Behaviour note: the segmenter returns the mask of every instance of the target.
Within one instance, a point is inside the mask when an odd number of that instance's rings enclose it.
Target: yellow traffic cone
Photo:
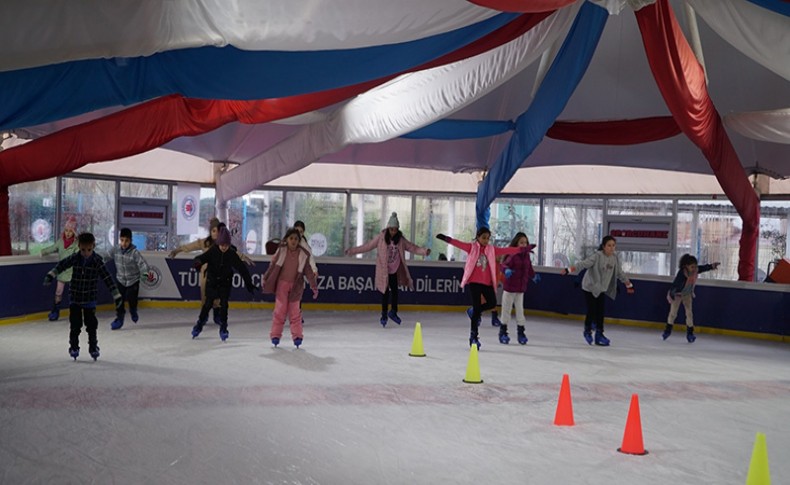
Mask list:
[[[470,353],[465,377],[462,382],[469,383],[483,383],[483,380],[481,378],[478,357],[478,350],[477,345],[473,344],[470,347]]]
[[[421,330],[421,326],[420,322],[416,322],[414,332],[412,347],[409,356],[416,357],[425,357],[426,355],[424,351],[423,346]]]
[[[757,432],[746,481],[746,485],[770,485],[771,482],[765,437],[765,434]]]

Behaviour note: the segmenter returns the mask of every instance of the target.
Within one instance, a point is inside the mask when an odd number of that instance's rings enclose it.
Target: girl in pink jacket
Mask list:
[[[347,255],[363,253],[377,248],[377,255],[375,275],[375,285],[377,290],[382,293],[382,307],[380,323],[385,328],[389,316],[395,323],[401,324],[401,318],[397,315],[398,307],[398,287],[402,285],[413,289],[413,283],[406,263],[405,252],[426,256],[430,255],[431,250],[416,245],[405,238],[400,230],[397,214],[393,212],[385,229],[366,244],[345,250]],[[391,297],[392,303],[388,313],[388,303]]]
[[[478,329],[481,313],[496,307],[496,295],[495,286],[497,281],[496,256],[516,254],[523,250],[519,247],[496,247],[489,244],[491,234],[488,228],[483,227],[478,230],[474,241],[470,243],[459,241],[442,234],[437,234],[437,238],[449,244],[469,253],[464,269],[461,286],[467,286],[472,302],[472,307],[466,311],[471,320],[471,327],[469,345],[476,344],[479,350],[481,345],[479,340]],[[481,303],[481,296],[485,299],[485,303]]]
[[[295,345],[298,349],[303,341],[303,332],[300,303],[304,290],[304,280],[306,276],[313,291],[313,299],[317,298],[318,290],[316,274],[309,263],[310,253],[299,245],[301,236],[297,229],[291,227],[286,233],[279,247],[273,256],[268,268],[263,277],[263,293],[275,293],[275,304],[272,325],[270,333],[271,342],[276,347],[280,342],[283,332],[285,319],[289,318],[291,336]]]

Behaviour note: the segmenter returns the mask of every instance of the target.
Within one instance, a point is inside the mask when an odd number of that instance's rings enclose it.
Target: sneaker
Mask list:
[[[386,315],[382,315],[380,319],[380,324],[383,326],[381,327],[386,327],[387,322],[388,318]]]
[[[278,346],[280,342],[280,338],[276,337],[271,338],[271,340],[274,347],[276,347]]]
[[[298,337],[293,340],[293,342],[297,349],[302,345],[303,339]]]
[[[672,332],[672,325],[667,324],[663,333],[662,332],[662,336],[663,340],[667,340],[671,334]]]
[[[137,323],[139,318],[139,316],[137,312],[135,311],[131,311],[130,309],[130,316],[133,323]]]
[[[388,314],[389,318],[393,320],[396,324],[400,325],[402,321],[402,319],[392,310],[390,310]]]
[[[589,344],[587,345],[592,345],[593,341],[592,333],[589,331],[584,331],[583,334],[585,341]]]
[[[603,332],[600,332],[596,331],[595,336],[595,345],[600,346],[609,346],[610,344],[610,340],[603,335]]]

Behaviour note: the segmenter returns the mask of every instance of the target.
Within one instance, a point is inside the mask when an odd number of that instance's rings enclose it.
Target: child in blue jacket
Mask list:
[[[705,272],[717,269],[720,263],[716,262],[710,264],[699,266],[696,257],[689,254],[684,254],[681,258],[679,264],[679,270],[668,291],[667,298],[670,304],[670,310],[666,326],[662,336],[665,341],[671,334],[673,325],[675,321],[681,302],[684,306],[686,315],[687,335],[687,339],[689,343],[693,343],[696,339],[694,332],[694,328],[692,306],[692,300],[694,297],[694,289],[699,274]]]

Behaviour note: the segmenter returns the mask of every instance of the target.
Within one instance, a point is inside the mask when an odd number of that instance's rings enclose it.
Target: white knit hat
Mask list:
[[[396,212],[392,212],[392,214],[389,219],[387,225],[388,229],[390,227],[399,228],[399,221],[397,217],[397,213]]]

